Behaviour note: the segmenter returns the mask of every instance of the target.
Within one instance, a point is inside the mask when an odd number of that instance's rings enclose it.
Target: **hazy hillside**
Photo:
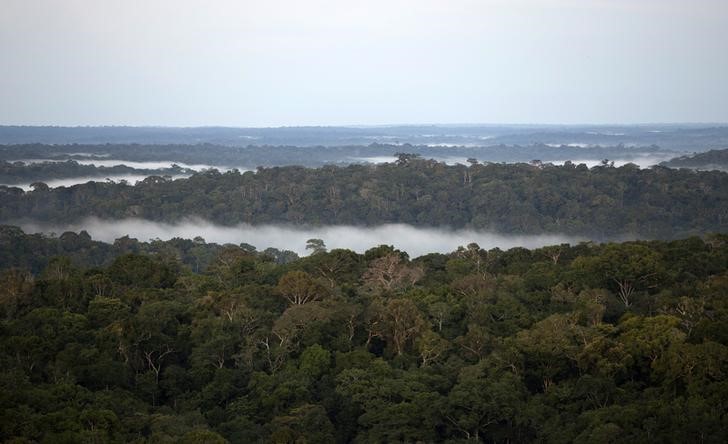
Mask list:
[[[148,178],[136,186],[108,183],[92,183],[66,188],[50,189],[40,186],[27,194],[17,189],[1,187],[0,221],[9,222],[27,219],[42,222],[74,222],[92,216],[110,220],[132,217],[173,223],[192,216],[223,225],[252,224],[374,225],[385,223],[403,223],[428,227],[473,228],[502,233],[527,234],[550,233],[580,235],[601,239],[624,235],[669,238],[728,230],[728,174],[717,172],[693,172],[663,168],[641,170],[634,166],[615,167],[553,166],[482,164],[452,166],[405,156],[399,163],[374,166],[358,165],[312,169],[297,167],[274,167],[246,173],[207,171],[185,179],[171,180],[158,177]]]
[[[678,157],[662,163],[660,165],[672,168],[687,168],[699,170],[713,170],[728,171],[728,149],[724,149],[722,150],[711,150],[704,153],[699,153]]]

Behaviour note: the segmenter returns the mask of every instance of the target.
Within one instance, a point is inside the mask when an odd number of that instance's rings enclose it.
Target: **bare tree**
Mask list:
[[[408,287],[413,285],[425,276],[422,267],[413,266],[403,263],[399,254],[393,253],[372,261],[368,269],[363,276],[365,283],[370,287],[386,291],[393,291]]]

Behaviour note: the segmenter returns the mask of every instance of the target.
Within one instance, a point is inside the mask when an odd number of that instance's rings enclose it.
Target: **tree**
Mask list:
[[[111,280],[118,284],[126,286],[153,287],[161,288],[170,287],[175,283],[177,276],[176,271],[168,264],[163,263],[161,260],[141,255],[128,254],[120,256],[113,262],[109,268],[108,274]]]
[[[394,253],[373,260],[369,266],[363,277],[366,284],[373,288],[385,291],[392,291],[402,289],[415,284],[424,276],[424,272],[421,267],[411,266],[402,262],[401,255]]]
[[[527,392],[521,380],[511,372],[495,372],[489,368],[486,360],[472,366],[465,367],[459,372],[457,384],[452,388],[447,398],[447,410],[446,417],[454,428],[466,439],[476,442],[495,440],[491,432],[500,424],[505,424],[511,435],[515,435],[514,431],[519,413],[523,409]]]
[[[330,288],[334,288],[337,284],[344,283],[356,283],[360,277],[361,271],[361,261],[359,255],[350,250],[336,249],[328,253],[322,254],[312,255],[307,261],[319,276],[324,279],[329,283]]]
[[[594,277],[602,277],[595,284],[608,286],[615,289],[620,300],[628,309],[633,303],[634,293],[656,287],[662,268],[660,263],[661,259],[659,254],[648,247],[637,243],[627,243],[623,244],[608,244],[598,256],[577,258],[573,263],[573,267],[586,275],[590,279]]]
[[[181,444],[225,444],[229,442],[217,433],[213,431],[204,429],[195,429],[184,434],[179,442]]]
[[[417,306],[410,299],[391,299],[386,305],[383,322],[386,333],[386,339],[391,342],[397,355],[402,355],[407,345],[422,333],[426,324]]]
[[[323,240],[313,238],[308,240],[307,239],[306,250],[311,250],[311,254],[314,255],[327,252],[326,246]]]
[[[395,157],[397,158],[396,163],[399,166],[404,166],[409,164],[414,160],[418,159],[422,156],[416,153],[405,153],[399,152],[401,153],[395,153]]]
[[[487,329],[475,323],[472,323],[467,326],[467,333],[464,335],[456,338],[455,343],[466,353],[464,354],[474,360],[480,360],[489,352],[492,347],[493,340],[492,336],[488,333]]]
[[[449,348],[450,346],[449,342],[436,333],[426,329],[417,340],[417,347],[420,357],[422,367],[427,366],[441,358]]]
[[[520,347],[527,359],[526,367],[541,384],[542,391],[547,392],[558,379],[567,377],[572,366],[576,364],[581,346],[589,343],[595,336],[594,332],[577,324],[574,314],[554,314],[535,324],[529,329],[517,333],[517,340]]]
[[[687,335],[679,329],[680,324],[680,320],[676,317],[665,315],[658,315],[658,316],[643,318],[645,317],[636,316],[624,321],[621,326],[623,330],[620,337],[626,349],[636,358],[647,358],[651,364],[655,363],[667,350],[671,345],[682,343]]]
[[[323,299],[327,293],[324,287],[313,280],[308,273],[301,271],[290,271],[281,277],[276,288],[277,293],[281,295],[290,305],[302,305],[311,302]]]
[[[315,328],[318,323],[328,321],[332,315],[331,309],[325,306],[320,302],[310,302],[306,304],[296,304],[289,307],[275,322],[269,334],[266,334],[259,339],[258,343],[262,351],[269,370],[274,373],[282,367],[290,353],[298,349],[300,336],[308,329]]]
[[[288,414],[274,418],[271,425],[274,430],[270,438],[271,442],[276,444],[301,443],[321,444],[328,443],[335,441],[335,429],[328,417],[325,409],[321,405],[304,404],[304,405],[291,409]]]
[[[50,188],[46,183],[42,182],[35,182],[30,185],[34,192],[47,192],[51,189]]]
[[[331,360],[331,353],[320,345],[318,344],[314,344],[304,350],[301,354],[299,361],[299,369],[308,377],[313,380],[320,378],[323,374],[327,372],[329,368]]]
[[[12,318],[20,311],[27,307],[31,302],[30,298],[35,284],[35,280],[32,274],[27,271],[14,268],[0,271],[0,306],[3,310],[6,318]]]
[[[186,312],[185,307],[178,302],[166,301],[156,301],[143,304],[134,318],[130,327],[123,334],[127,336],[126,340],[130,343],[130,348],[137,352],[136,361],[131,363],[139,373],[145,369],[153,375],[152,381],[155,388],[159,385],[159,379],[165,364],[171,360],[182,348],[180,342],[183,337],[181,333],[184,329],[183,324]],[[151,401],[155,406],[158,398],[154,393]]]
[[[191,339],[195,344],[190,354],[191,361],[196,365],[202,367],[209,365],[217,369],[223,369],[235,354],[239,344],[244,343],[243,328],[238,328],[233,322],[220,318],[204,318],[196,323],[191,333]]]
[[[396,370],[380,359],[376,359],[364,368],[352,368],[341,371],[336,379],[336,392],[350,400],[360,408],[358,422],[361,431],[357,434],[357,441],[368,442],[439,442],[437,430],[444,426],[441,412],[444,407],[442,396],[432,387],[442,382],[439,378],[428,379],[421,372]]]

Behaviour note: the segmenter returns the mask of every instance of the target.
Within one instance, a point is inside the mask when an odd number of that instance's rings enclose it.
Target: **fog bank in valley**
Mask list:
[[[639,153],[628,158],[621,158],[609,159],[609,163],[613,162],[615,167],[620,167],[630,163],[634,164],[643,169],[648,168],[673,158],[677,155],[674,153],[655,153],[645,154]],[[584,164],[590,168],[601,165],[602,159],[587,158],[579,159],[563,159],[551,160],[547,158],[543,160],[543,163],[550,163],[554,165],[563,166],[565,162],[570,161],[575,165]],[[397,161],[397,156],[372,156],[368,157],[351,157],[350,160],[359,163],[371,163],[375,164],[386,163],[393,163]],[[457,156],[445,156],[441,157],[427,156],[424,158],[430,158],[448,165],[454,165],[459,164],[466,165],[469,163],[467,157]],[[479,161],[490,162],[482,156],[475,154],[471,157]]]
[[[406,252],[412,257],[434,252],[447,253],[474,241],[487,250],[496,247],[506,249],[518,246],[530,248],[563,243],[576,243],[585,239],[560,235],[541,235],[513,236],[473,230],[450,230],[438,228],[420,228],[402,224],[390,224],[371,227],[336,226],[309,227],[273,225],[254,226],[246,224],[230,227],[216,225],[205,221],[191,220],[174,224],[162,223],[139,219],[128,219],[116,221],[89,218],[79,223],[63,225],[40,224],[28,222],[18,224],[28,233],[54,233],[58,235],[66,231],[87,231],[93,239],[108,242],[127,235],[142,241],[158,238],[164,241],[176,237],[191,239],[201,235],[207,242],[236,244],[247,243],[261,250],[271,247],[295,251],[300,255],[308,254],[305,248],[307,239],[316,238],[323,239],[329,249],[344,248],[360,252],[382,244],[392,245]]]
[[[132,185],[136,185],[137,182],[142,181],[151,176],[142,174],[141,174],[129,174],[125,175],[114,175],[106,177],[102,176],[91,176],[77,177],[58,179],[52,179],[41,181],[35,181],[32,183],[42,182],[51,188],[64,187],[68,187],[93,181],[94,182],[105,182],[110,181],[117,182],[125,181]],[[25,191],[30,191],[32,188],[31,183],[25,183],[21,184],[8,184],[4,186],[21,188]],[[169,176],[173,180],[190,177],[189,175],[182,174]]]
[[[661,162],[675,158],[675,153],[656,153],[654,154],[650,154],[638,155],[627,158],[608,159],[610,163],[613,162],[615,167],[620,167],[630,163],[636,165],[642,169],[648,168],[657,165]],[[572,159],[571,162],[576,165],[583,164],[590,168],[601,165],[603,160],[585,159]],[[547,162],[557,165],[563,165],[568,160],[556,160]]]
[[[60,163],[72,160],[80,165],[88,165],[98,167],[109,167],[124,166],[137,169],[167,169],[176,166],[187,169],[193,170],[198,172],[210,169],[216,169],[222,172],[230,171],[230,167],[206,164],[192,164],[170,160],[160,161],[136,161],[113,159],[100,159],[95,157],[88,159],[20,159],[16,161],[26,164],[33,164],[50,162],[53,163]],[[238,168],[241,172],[249,170],[246,168]],[[73,153],[77,155],[82,153]]]

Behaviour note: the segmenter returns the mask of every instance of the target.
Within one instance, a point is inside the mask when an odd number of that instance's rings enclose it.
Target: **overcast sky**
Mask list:
[[[326,125],[424,123],[575,123],[728,122],[728,0],[246,0],[228,1],[156,0],[0,0],[0,124],[226,126]]]

